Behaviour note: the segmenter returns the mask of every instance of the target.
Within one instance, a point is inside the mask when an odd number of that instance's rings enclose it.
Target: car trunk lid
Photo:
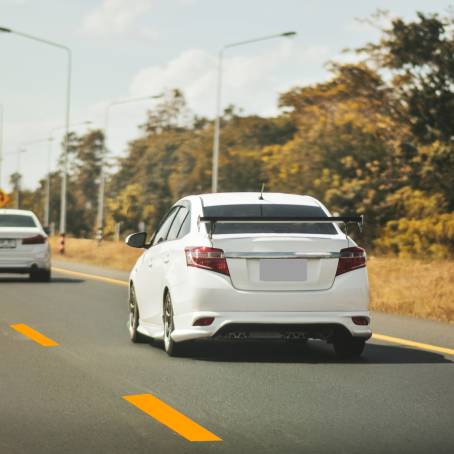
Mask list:
[[[214,235],[212,239],[213,246],[223,250],[227,260],[233,286],[239,290],[258,291],[305,291],[324,290],[330,288],[334,282],[340,250],[347,246],[347,239],[340,235],[336,236],[270,235]]]

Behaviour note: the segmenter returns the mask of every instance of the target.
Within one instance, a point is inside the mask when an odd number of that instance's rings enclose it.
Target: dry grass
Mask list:
[[[454,322],[454,261],[443,260],[433,261],[427,261],[389,257],[374,257],[369,259],[368,266],[371,291],[371,310],[401,314],[436,320]],[[94,240],[75,239],[68,238],[66,242],[67,248],[65,260],[91,264],[120,270],[129,271],[142,251],[130,248],[123,244],[106,241],[99,247]],[[55,258],[58,254],[57,241],[55,237],[51,241]]]
[[[371,309],[384,312],[395,313],[442,321],[454,322],[454,261],[445,260],[427,261],[412,259],[404,259],[392,257],[373,258],[369,260],[368,264],[371,293]]]
[[[132,248],[127,246],[122,242],[104,241],[99,247],[96,241],[87,239],[82,239],[66,238],[66,251],[64,260],[90,264],[124,271],[130,271],[135,262],[142,252],[141,250]],[[58,238],[53,237],[50,242],[54,257],[58,258]]]

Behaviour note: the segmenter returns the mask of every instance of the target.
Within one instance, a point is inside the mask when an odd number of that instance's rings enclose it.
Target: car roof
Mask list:
[[[293,194],[263,192],[263,200],[260,199],[261,193],[259,192],[230,192],[228,193],[220,193],[200,194],[200,195],[190,197],[199,197],[202,201],[204,206],[228,205],[243,204],[267,204],[271,203],[288,204],[315,206],[320,206],[320,203],[314,198],[310,196]]]
[[[0,209],[0,214],[9,214],[18,215],[31,216],[35,216],[33,212],[28,210],[10,209]]]

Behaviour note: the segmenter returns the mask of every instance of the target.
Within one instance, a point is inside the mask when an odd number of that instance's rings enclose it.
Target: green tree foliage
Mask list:
[[[430,143],[436,140],[449,141],[454,137],[453,111],[454,107],[454,23],[452,18],[442,18],[435,14],[427,15],[418,12],[416,21],[406,23],[400,18],[393,19],[390,27],[382,30],[383,34],[381,40],[377,43],[371,43],[358,51],[365,53],[374,60],[380,68],[390,70],[393,76],[391,83],[394,90],[403,106],[402,112],[403,120],[410,120],[412,131],[421,142]]]

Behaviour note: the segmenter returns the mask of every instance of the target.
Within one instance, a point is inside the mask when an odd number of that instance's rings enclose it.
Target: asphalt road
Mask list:
[[[168,358],[159,345],[130,343],[126,328],[127,310],[125,286],[56,272],[50,284],[31,283],[20,277],[0,277],[0,453],[123,453],[136,452],[165,453],[217,452],[252,453],[319,453],[397,453],[454,452],[454,356],[373,339],[366,348],[364,359],[354,362],[337,362],[329,346],[316,342],[303,346],[272,344],[202,345],[192,357]],[[454,326],[376,313],[373,328],[378,333],[454,349]],[[127,401],[123,396],[151,394],[223,440],[206,442],[192,442]],[[59,344],[45,348],[12,328],[17,323],[25,324]],[[124,279],[126,274],[59,263],[60,267]]]

